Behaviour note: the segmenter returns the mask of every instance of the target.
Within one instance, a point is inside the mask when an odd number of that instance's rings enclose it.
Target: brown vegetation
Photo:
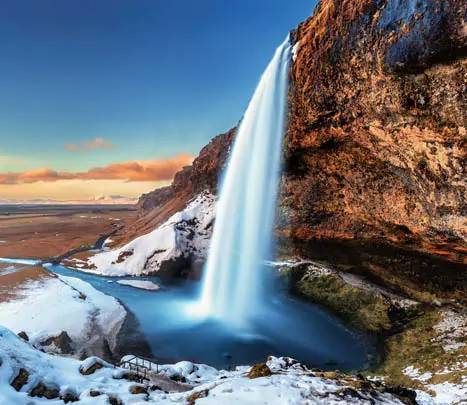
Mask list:
[[[100,236],[111,233],[117,227],[132,221],[137,212],[128,210],[110,210],[97,207],[94,212],[81,212],[75,209],[50,211],[44,214],[39,213],[24,213],[20,212],[8,215],[0,215],[0,257],[19,258],[44,259],[63,254],[70,250],[84,246],[93,246]]]

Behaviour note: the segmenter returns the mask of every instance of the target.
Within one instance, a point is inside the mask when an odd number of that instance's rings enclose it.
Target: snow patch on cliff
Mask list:
[[[185,209],[175,214],[164,223],[153,231],[134,240],[121,248],[98,254],[88,259],[88,268],[81,270],[89,272],[111,276],[122,276],[131,275],[138,276],[156,273],[172,263],[179,259],[185,259],[193,261],[202,260],[206,257],[212,232],[212,227],[215,214],[215,196],[208,192],[204,192],[187,205]]]
[[[292,51],[292,59],[295,63],[299,50],[300,50],[300,42],[298,42],[293,46]]]

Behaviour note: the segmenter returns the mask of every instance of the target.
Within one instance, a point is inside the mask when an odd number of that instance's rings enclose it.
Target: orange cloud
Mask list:
[[[193,160],[193,156],[186,154],[180,154],[171,158],[158,160],[138,161],[134,161],[118,163],[113,163],[105,167],[92,168],[86,172],[79,172],[75,173],[67,172],[58,172],[54,170],[45,168],[38,169],[31,171],[19,173],[10,172],[6,173],[0,173],[0,184],[27,184],[39,182],[53,182],[61,180],[123,180],[129,182],[160,181],[171,180],[177,171],[183,167],[191,164]]]
[[[65,145],[65,149],[69,151],[76,152],[86,151],[90,150],[99,149],[111,149],[115,147],[112,142],[108,141],[101,137],[98,137],[93,140],[88,142],[82,142],[78,144],[69,144]]]

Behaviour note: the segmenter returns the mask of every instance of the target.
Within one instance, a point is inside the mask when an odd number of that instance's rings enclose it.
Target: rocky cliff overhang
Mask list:
[[[284,170],[278,231],[284,253],[302,255],[321,260],[332,260],[352,270],[390,282],[424,288],[430,285],[451,291],[466,288],[467,238],[467,118],[466,9],[464,0],[326,0],[319,3],[313,15],[292,32],[295,62],[291,65],[290,80],[288,130],[284,146]],[[153,230],[205,189],[215,193],[235,133],[234,129],[219,136],[203,149],[194,163],[177,174],[172,185],[143,196],[139,201],[140,215],[139,220],[120,237],[122,243]]]

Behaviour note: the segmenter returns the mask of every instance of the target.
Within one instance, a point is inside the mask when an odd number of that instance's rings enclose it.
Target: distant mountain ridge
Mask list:
[[[109,196],[104,196],[92,197],[86,200],[65,200],[43,199],[0,199],[0,205],[115,205],[121,204],[124,205],[133,205],[138,202],[138,198],[133,198],[116,195]]]

